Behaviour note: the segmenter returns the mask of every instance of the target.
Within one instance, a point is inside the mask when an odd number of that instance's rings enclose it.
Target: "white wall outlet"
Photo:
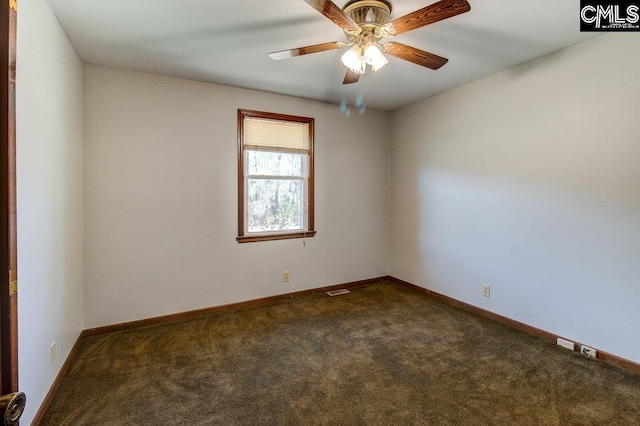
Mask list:
[[[53,364],[55,360],[56,356],[56,344],[54,341],[50,346],[50,364]]]
[[[289,282],[290,274],[290,272],[288,271],[284,271],[283,274],[283,282]]]
[[[490,285],[484,284],[482,286],[482,295],[485,297],[490,297]]]
[[[592,358],[597,358],[597,350],[593,348],[583,345],[581,345],[581,354],[588,356]]]
[[[557,345],[570,350],[575,350],[575,343],[561,338],[557,338]]]

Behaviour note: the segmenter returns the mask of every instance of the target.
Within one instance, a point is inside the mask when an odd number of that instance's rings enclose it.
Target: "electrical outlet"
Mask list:
[[[290,272],[288,271],[284,271],[283,274],[283,282],[289,282],[290,274]]]
[[[575,343],[561,338],[557,338],[557,345],[558,345],[566,349],[572,350],[572,352],[575,348]]]
[[[581,354],[585,355],[592,358],[597,358],[597,350],[593,348],[583,345],[581,345]]]
[[[485,297],[490,297],[490,285],[484,284],[482,286],[482,295]]]
[[[54,341],[50,346],[50,364],[53,364],[55,360],[56,356],[56,344]]]

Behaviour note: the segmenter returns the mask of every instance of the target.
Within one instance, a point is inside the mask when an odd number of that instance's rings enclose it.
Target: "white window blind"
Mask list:
[[[275,120],[262,119],[251,117],[245,117],[243,122],[244,132],[244,142],[245,148],[254,149],[281,150],[292,151],[302,153],[309,153],[310,148],[309,131],[309,123],[286,122]]]

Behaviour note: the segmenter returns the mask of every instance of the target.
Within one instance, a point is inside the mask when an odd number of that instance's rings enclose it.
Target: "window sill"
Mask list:
[[[245,243],[266,241],[281,240],[289,239],[310,238],[315,236],[316,231],[307,231],[305,232],[277,233],[271,234],[248,235],[242,236],[238,236],[236,239],[238,243]]]

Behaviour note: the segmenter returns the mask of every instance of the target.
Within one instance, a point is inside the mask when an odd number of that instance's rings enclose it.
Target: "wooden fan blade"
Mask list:
[[[317,10],[344,30],[351,32],[359,32],[360,28],[349,16],[344,13],[344,11],[330,0],[302,0]]]
[[[329,42],[315,45],[302,47],[269,53],[270,57],[275,60],[279,60],[291,58],[297,56],[321,52],[331,50],[339,49],[345,46],[345,43],[339,42]]]
[[[344,79],[343,84],[350,84],[358,82],[360,77],[360,74],[354,72],[349,69],[348,68]]]
[[[439,56],[410,46],[395,42],[389,42],[384,45],[384,52],[401,59],[409,61],[414,63],[434,70],[438,69],[447,63],[448,59]]]
[[[383,29],[390,36],[394,36],[446,19],[469,11],[471,8],[467,0],[442,0],[438,2],[409,14],[396,19],[386,24]]]

